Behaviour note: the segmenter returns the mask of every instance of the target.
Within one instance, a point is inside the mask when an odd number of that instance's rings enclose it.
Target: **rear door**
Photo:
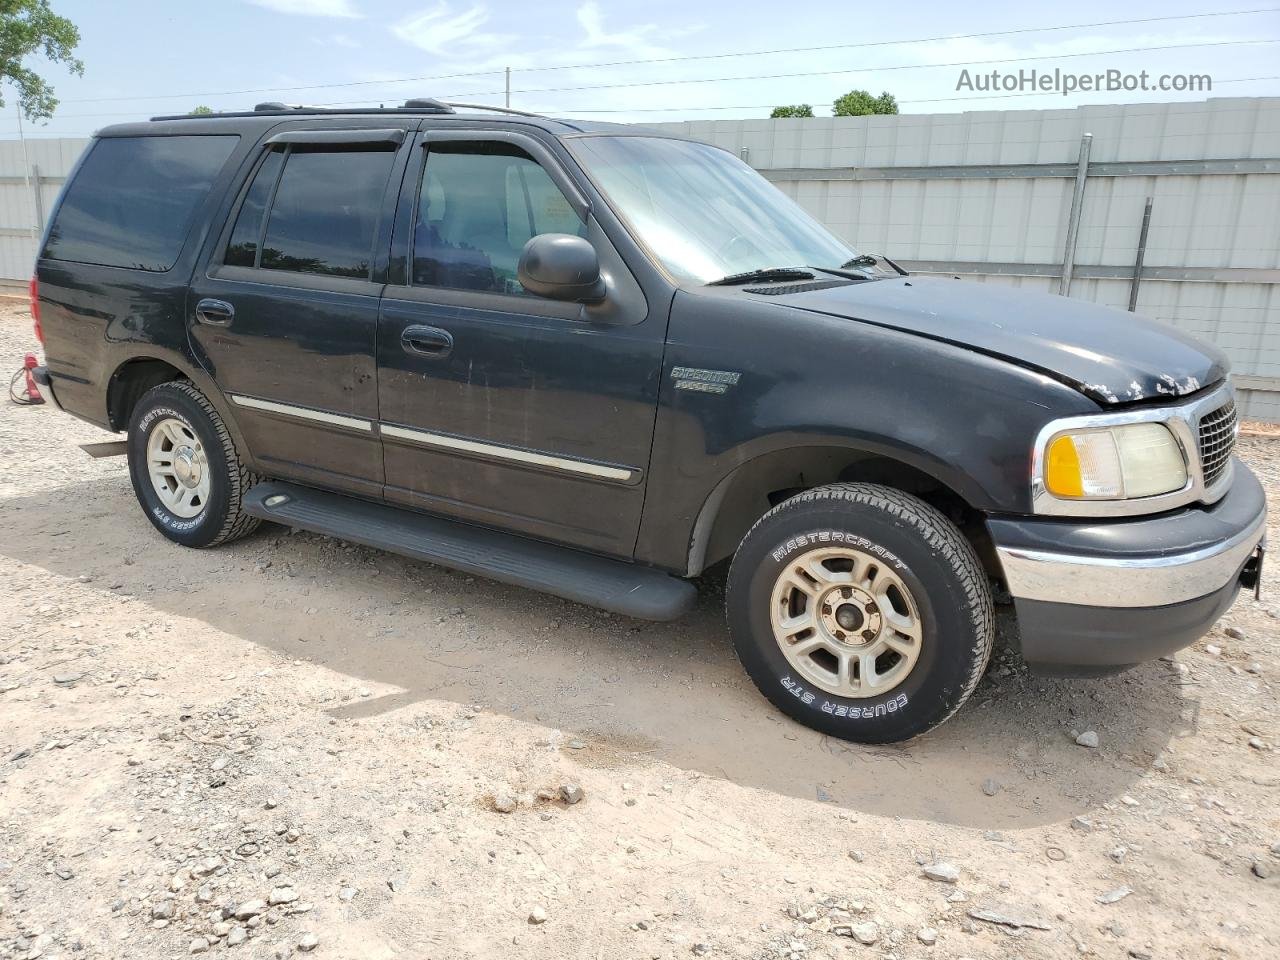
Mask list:
[[[631,557],[639,522],[654,424],[666,319],[666,302],[652,313],[641,289],[590,211],[585,195],[546,144],[521,132],[475,129],[424,133],[410,158],[398,210],[390,280],[383,297],[378,346],[380,407],[388,500],[618,556]],[[588,238],[598,251],[611,291],[605,304],[594,308],[542,299],[521,289],[515,269],[523,244],[536,233],[573,233]]]
[[[272,474],[380,498],[384,472],[377,430],[378,396],[375,358],[379,299],[383,285],[395,198],[408,147],[409,128],[417,122],[379,119],[377,128],[317,130],[313,122],[277,133],[266,141],[202,272],[193,280],[188,307],[191,340],[199,358],[228,398],[254,458]]]

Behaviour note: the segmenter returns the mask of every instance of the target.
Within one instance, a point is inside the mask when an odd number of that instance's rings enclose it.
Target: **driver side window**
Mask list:
[[[517,278],[517,264],[524,244],[536,234],[565,233],[585,237],[585,226],[545,170],[521,148],[498,142],[446,142],[430,145],[420,189],[413,241],[412,285],[526,295]]]

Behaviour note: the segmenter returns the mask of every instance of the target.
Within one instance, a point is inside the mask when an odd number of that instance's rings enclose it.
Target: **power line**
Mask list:
[[[608,84],[591,84],[575,86],[513,89],[511,93],[539,93],[613,89],[794,78],[855,74],[870,74],[908,70],[1050,61],[1128,53],[1143,53],[1164,50],[1270,44],[1280,43],[1280,39],[1262,40],[1218,41],[1116,49],[1057,55],[915,64],[908,64],[835,70],[797,72],[673,80],[638,81]],[[497,96],[505,91],[492,91],[445,94],[444,100],[456,96]],[[365,103],[370,101],[334,102],[328,105],[347,105],[351,103]]]
[[[780,104],[776,103],[693,106],[685,105],[670,107],[622,108],[565,107],[532,108],[531,112],[557,116],[570,116],[580,114],[622,114],[699,112],[772,109]],[[1056,97],[1064,100],[1056,92],[1006,93],[900,100],[899,105],[992,100],[1032,97]],[[1214,79],[1214,85],[1280,80],[1280,75]],[[73,114],[61,115],[58,119],[109,117],[143,117],[143,111],[102,114]],[[90,136],[94,131],[77,132],[56,132],[49,135],[57,137]],[[1179,92],[1202,93],[1206,91],[1150,91],[1172,93]],[[13,133],[17,130],[4,129],[0,133]]]
[[[773,109],[781,104],[775,103],[768,104],[635,108],[554,108],[568,114],[620,114],[674,112],[691,112],[758,109]],[[900,105],[1017,98],[1061,96],[1052,92],[1006,93],[936,98],[899,100]],[[1280,80],[1280,75],[1259,77],[1232,78],[1214,81],[1214,85],[1259,81]],[[1155,92],[1204,92],[1200,91],[1150,91]],[[548,111],[535,108],[531,112],[544,113]]]
[[[694,61],[793,53],[803,53],[917,44],[955,40],[978,39],[1119,25],[1131,25],[1280,12],[1280,7],[1230,11],[1218,11],[1157,17],[1133,18],[1039,27],[1028,27],[997,31],[881,41],[785,48],[586,63],[536,66],[516,68],[521,72],[538,72]],[[182,99],[266,93],[299,92],[313,90],[397,84],[404,83],[501,75],[504,71],[499,69],[380,80],[353,81],[282,87],[266,87],[160,95],[122,96],[70,99],[64,102],[87,103],[143,100]]]

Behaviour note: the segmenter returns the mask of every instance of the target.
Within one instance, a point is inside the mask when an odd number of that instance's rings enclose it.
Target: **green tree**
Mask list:
[[[811,105],[807,104],[799,104],[797,105],[791,105],[775,107],[770,116],[771,119],[783,118],[810,118],[814,117],[813,109]]]
[[[895,114],[899,113],[896,99],[889,92],[884,92],[878,97],[874,97],[866,90],[853,90],[835,100],[833,106],[833,116],[860,116],[878,114]]]
[[[213,109],[206,105],[201,104],[197,106],[190,111],[190,115],[196,116],[199,115],[209,115],[214,113]]]
[[[24,65],[24,60],[32,54],[38,54],[51,63],[63,64],[72,74],[83,75],[83,63],[73,55],[80,40],[79,31],[70,20],[52,13],[48,0],[0,0],[0,81],[8,81],[15,88],[21,111],[31,121],[50,118],[59,101],[53,95],[53,88],[33,70]],[[4,100],[0,96],[0,107],[4,107]]]

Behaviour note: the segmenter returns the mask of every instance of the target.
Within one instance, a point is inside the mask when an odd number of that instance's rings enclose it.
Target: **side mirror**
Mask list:
[[[594,248],[587,240],[573,235],[548,233],[533,237],[525,244],[518,263],[517,274],[520,284],[531,293],[550,299],[573,302],[594,303],[604,300],[606,293],[606,284],[601,276],[599,258]]]

